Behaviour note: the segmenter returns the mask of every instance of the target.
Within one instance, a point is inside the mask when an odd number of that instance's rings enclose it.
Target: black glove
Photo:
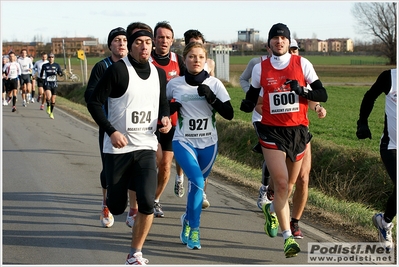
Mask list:
[[[205,96],[206,99],[209,104],[213,104],[216,100],[216,96],[213,92],[209,87],[209,86],[204,84],[200,84],[197,89],[198,95],[201,96]]]
[[[169,103],[170,111],[170,115],[174,114],[175,112],[179,112],[180,108],[182,105],[178,102],[171,102]]]
[[[255,103],[252,102],[252,101],[245,99],[243,99],[241,103],[240,110],[244,112],[249,113],[253,111],[255,107]]]
[[[307,95],[305,93],[304,87],[300,86],[299,85],[298,81],[296,80],[291,80],[287,79],[287,82],[286,80],[285,85],[290,84],[291,91],[293,91],[298,95],[303,96]]]
[[[372,139],[372,137],[371,132],[367,123],[361,123],[359,120],[357,123],[358,125],[356,133],[356,136],[360,139],[365,139],[367,138]]]

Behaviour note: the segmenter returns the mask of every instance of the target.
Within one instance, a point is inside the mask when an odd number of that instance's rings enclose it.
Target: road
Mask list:
[[[11,113],[11,106],[2,106],[3,168],[3,201],[2,210],[3,264],[46,265],[98,264],[115,265],[123,265],[130,247],[131,231],[125,224],[126,212],[122,215],[115,216],[115,225],[108,229],[100,227],[101,189],[99,179],[99,174],[101,167],[97,137],[97,128],[77,119],[56,107],[54,111],[55,120],[50,120],[45,111],[39,110],[39,104],[34,103],[23,109],[19,100],[16,113]],[[327,242],[340,241],[340,237],[332,237],[321,231],[303,223],[301,225],[305,238],[298,241],[302,250],[297,257],[286,259],[283,253],[283,240],[281,234],[272,239],[263,232],[264,217],[256,205],[256,196],[248,194],[236,187],[210,177],[207,192],[211,207],[203,211],[201,218],[201,250],[190,250],[180,243],[180,217],[185,209],[185,197],[179,198],[173,194],[173,178],[169,183],[161,199],[166,218],[155,218],[152,228],[143,248],[143,254],[153,264],[187,265],[192,264],[245,265],[280,264],[307,264],[308,242]],[[174,170],[171,177],[176,176]]]

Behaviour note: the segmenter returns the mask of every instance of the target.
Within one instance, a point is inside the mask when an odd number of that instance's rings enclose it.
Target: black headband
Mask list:
[[[147,36],[151,38],[152,41],[153,37],[153,34],[150,32],[146,30],[141,30],[137,31],[128,37],[128,48],[130,52],[131,46],[135,40],[136,39],[139,37],[143,36]]]

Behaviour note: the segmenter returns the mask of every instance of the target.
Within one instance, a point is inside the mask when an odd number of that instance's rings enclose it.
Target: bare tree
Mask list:
[[[352,13],[356,20],[359,27],[360,32],[366,35],[370,35],[381,41],[382,45],[380,48],[382,54],[389,59],[389,64],[396,65],[397,45],[397,15],[396,2],[360,2],[353,5]]]

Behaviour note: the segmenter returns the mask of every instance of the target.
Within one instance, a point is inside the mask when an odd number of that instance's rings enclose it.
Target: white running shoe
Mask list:
[[[261,185],[261,187],[259,189],[259,194],[257,202],[257,205],[260,210],[262,210],[262,206],[266,204],[271,202],[271,200],[269,200],[267,194],[268,186]]]
[[[379,241],[384,248],[385,248],[388,253],[392,250],[392,235],[391,231],[393,227],[393,223],[386,223],[383,217],[383,213],[378,213],[373,216],[372,219],[374,226],[378,229],[379,235]]]
[[[131,228],[133,227],[137,213],[132,215],[133,216],[129,216],[129,212],[128,211],[126,221],[126,225]]]
[[[3,102],[3,106],[7,106],[8,104],[7,100],[4,99]]]
[[[135,252],[131,258],[129,253],[127,256],[127,258],[125,264],[126,265],[148,265],[146,264],[150,261],[147,259],[142,257],[142,252]]]
[[[33,103],[35,103],[35,99],[33,98],[31,98],[30,102]]]
[[[178,196],[180,198],[184,196],[185,191],[184,187],[183,182],[182,182],[175,180],[174,192],[176,196]]]
[[[153,205],[154,211],[154,215],[155,217],[159,217],[163,218],[164,216],[164,212],[163,212],[161,204],[158,202],[154,202],[154,207]]]
[[[103,205],[102,206],[102,211],[100,217],[100,221],[103,227],[108,228],[112,227],[114,223],[114,218],[112,214],[109,210],[107,206]]]
[[[210,205],[209,200],[208,202],[207,197],[205,193],[203,193],[203,198],[202,209],[205,209],[209,207]]]
[[[27,106],[26,100],[23,100],[22,106],[25,107]]]

